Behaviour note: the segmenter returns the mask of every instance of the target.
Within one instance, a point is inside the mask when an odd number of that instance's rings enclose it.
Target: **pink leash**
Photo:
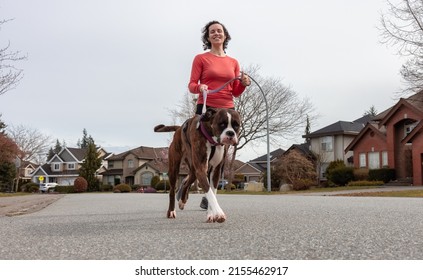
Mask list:
[[[218,88],[213,90],[206,90],[202,91],[203,95],[203,98],[204,102],[202,110],[202,114],[205,114],[206,110],[206,106],[207,96],[208,94],[212,94],[218,92],[228,85],[230,83],[236,80],[240,80],[241,78],[241,76],[240,76],[233,78]]]

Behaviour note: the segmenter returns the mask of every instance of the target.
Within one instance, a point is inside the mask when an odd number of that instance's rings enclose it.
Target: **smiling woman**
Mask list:
[[[217,21],[210,21],[203,29],[202,34],[203,49],[211,51],[197,55],[192,64],[191,75],[188,86],[190,92],[194,94],[199,94],[196,113],[201,115],[205,100],[205,92],[217,89],[228,81],[233,80],[231,83],[209,96],[208,97],[206,106],[216,108],[234,108],[234,104],[233,97],[238,97],[244,92],[245,88],[251,84],[249,77],[241,73],[241,80],[234,79],[240,75],[240,67],[238,61],[226,54],[226,50],[228,43],[231,39],[229,32],[223,24]]]

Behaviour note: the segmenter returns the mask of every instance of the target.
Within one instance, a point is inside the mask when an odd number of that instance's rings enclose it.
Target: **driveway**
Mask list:
[[[171,221],[165,217],[168,199],[165,194],[136,194],[88,193],[66,195],[40,211],[24,215],[0,217],[0,253],[3,259],[100,259],[125,260],[142,259],[146,260],[165,259],[254,259],[329,260],[423,259],[423,215],[423,200],[416,198],[387,198],[273,195],[269,196],[237,195],[219,195],[219,202],[229,218],[222,224],[205,224],[206,213],[198,208],[202,195],[191,195],[185,211],[177,211],[177,219]]]

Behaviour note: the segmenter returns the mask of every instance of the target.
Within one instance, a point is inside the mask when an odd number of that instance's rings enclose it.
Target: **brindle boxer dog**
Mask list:
[[[169,207],[167,213],[167,218],[176,218],[175,205],[175,190],[181,162],[184,161],[190,169],[189,174],[183,181],[178,193],[180,192],[179,207],[182,211],[188,199],[189,188],[198,178],[199,184],[205,193],[208,203],[207,222],[216,222],[221,223],[226,220],[226,216],[219,205],[216,197],[217,187],[227,150],[224,146],[237,145],[241,121],[240,116],[235,110],[229,109],[216,109],[208,108],[206,113],[200,116],[197,115],[188,120],[181,126],[169,126],[159,125],[154,128],[154,132],[166,132],[175,131],[174,137],[169,149],[169,182],[170,180]]]

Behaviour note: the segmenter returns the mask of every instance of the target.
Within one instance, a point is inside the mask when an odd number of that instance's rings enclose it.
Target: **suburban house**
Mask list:
[[[401,98],[394,106],[375,116],[345,149],[346,153],[354,152],[353,163],[355,168],[362,168],[375,169],[385,167],[395,169],[397,179],[417,185],[423,185],[423,91],[421,91],[407,98]]]
[[[307,159],[314,163],[316,162],[316,157],[314,153],[310,150],[310,144],[308,143],[303,143],[301,144],[294,144],[283,153],[283,157],[284,156],[294,151],[301,155]]]
[[[168,165],[168,147],[157,148],[141,146],[140,147],[112,156],[107,159],[108,163],[108,169],[101,173],[103,177],[102,183],[113,185],[124,183],[131,185],[139,185],[143,187],[147,187],[151,185],[151,180],[154,176],[158,176],[162,179],[167,179]],[[187,176],[187,170],[181,168],[180,176]]]
[[[316,159],[317,167],[320,180],[325,180],[325,173],[329,163],[336,160],[343,160],[347,166],[352,166],[353,156],[353,152],[351,151],[346,152],[347,147],[362,130],[371,119],[370,114],[353,121],[339,121],[303,136],[309,144],[309,149],[314,155]]]
[[[76,148],[64,147],[60,152],[56,154],[45,164],[39,167],[31,174],[32,182],[39,183],[49,183],[53,182],[62,185],[73,185],[75,180],[79,175],[79,170],[85,158],[87,150],[84,148]],[[107,157],[112,155],[106,152],[103,148],[98,148],[97,151],[102,159],[102,165],[97,172],[106,169]],[[100,174],[97,178],[101,179]]]
[[[244,175],[244,182],[258,182],[262,181],[262,177],[267,169],[267,154],[256,158],[246,163],[240,165],[240,167],[235,169],[234,174],[240,174]],[[285,151],[280,148],[270,152],[270,164],[272,165],[276,160],[282,156]]]
[[[19,180],[26,181],[31,181],[32,173],[40,166],[37,164],[33,163],[29,161],[23,161],[19,160],[18,172]]]

